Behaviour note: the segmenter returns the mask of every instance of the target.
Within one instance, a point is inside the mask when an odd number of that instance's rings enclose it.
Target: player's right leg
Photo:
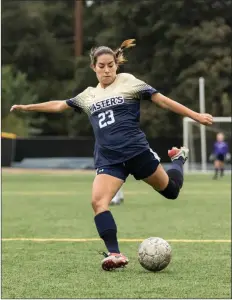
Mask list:
[[[168,150],[168,154],[172,162],[171,168],[166,172],[160,164],[158,166],[154,173],[143,180],[150,185],[157,191],[166,198],[171,199],[176,199],[178,196],[183,184],[183,163],[187,160],[189,151],[186,147],[181,147],[180,149],[173,147],[172,150]]]
[[[218,156],[218,163],[219,161],[218,167],[220,171],[220,176],[223,177],[224,175],[224,164],[225,156],[222,154]]]
[[[111,168],[104,167],[106,168],[101,169],[101,173],[96,176],[93,183],[92,196],[92,206],[95,213],[95,222],[99,235],[103,240],[108,251],[108,254],[105,253],[105,257],[102,262],[102,269],[109,271],[118,268],[122,267],[128,264],[128,259],[124,255],[120,253],[117,237],[117,227],[113,217],[109,209],[109,205],[111,200],[117,192],[121,187],[125,180],[128,175],[123,174],[123,170],[120,170],[120,168],[112,170],[112,166]]]

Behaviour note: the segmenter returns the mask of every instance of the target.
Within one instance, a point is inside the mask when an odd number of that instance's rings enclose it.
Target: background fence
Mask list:
[[[2,167],[9,167],[34,168],[51,168],[74,169],[93,169],[94,167],[93,157],[94,147],[94,139],[81,137],[77,138],[57,137],[15,138],[10,138],[2,137]],[[158,153],[163,164],[169,164],[170,160],[167,154],[167,150],[174,146],[180,147],[183,143],[182,138],[171,138],[159,137],[161,138],[148,139],[151,148]],[[192,170],[201,170],[200,138],[199,135],[194,141],[194,161],[190,162]],[[207,139],[207,161],[212,150],[212,146],[214,142],[214,137],[213,135]],[[208,160],[207,165],[207,170],[211,170],[213,168],[212,164]],[[232,169],[230,164],[225,167],[228,170]],[[231,139],[228,143],[231,149]]]
[[[78,138],[56,137],[37,137],[35,138],[18,138],[14,139],[8,138],[2,138],[2,166],[18,166],[30,158],[41,162],[47,159],[57,159],[61,159],[64,163],[66,160],[68,169],[70,167],[68,163],[70,160],[75,158],[81,160],[88,158],[92,160],[94,148],[94,138],[86,138],[82,137]],[[152,149],[154,149],[164,162],[168,162],[167,150],[174,146],[181,146],[182,142],[182,139],[174,138],[157,138],[155,139],[149,139],[149,143]]]

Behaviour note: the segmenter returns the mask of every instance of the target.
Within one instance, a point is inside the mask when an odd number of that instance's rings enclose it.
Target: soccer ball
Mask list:
[[[145,239],[140,245],[138,251],[138,259],[141,266],[150,271],[151,271],[155,272],[160,271],[167,267],[171,260],[171,248],[167,241],[161,238],[157,237],[152,237]]]

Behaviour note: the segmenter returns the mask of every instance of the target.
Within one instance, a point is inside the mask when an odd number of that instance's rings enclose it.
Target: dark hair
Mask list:
[[[115,51],[110,48],[106,46],[101,46],[94,48],[92,48],[90,54],[91,64],[95,66],[97,61],[97,58],[101,55],[106,54],[110,54],[114,57],[115,63],[119,65],[124,63],[126,60],[123,53],[124,49],[128,48],[133,47],[135,46],[134,41],[135,43],[135,39],[128,39],[123,42],[119,48],[115,50]]]

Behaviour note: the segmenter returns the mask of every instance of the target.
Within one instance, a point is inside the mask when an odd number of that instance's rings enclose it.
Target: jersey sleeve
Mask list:
[[[158,93],[158,91],[154,88],[143,81],[137,78],[130,74],[129,74],[127,83],[131,88],[132,97],[141,100],[151,100],[152,95],[156,93]]]
[[[76,110],[74,111],[79,111],[79,112],[84,108],[86,101],[87,98],[88,100],[88,96],[89,94],[90,88],[88,88],[83,91],[83,92],[72,98],[66,100],[67,105],[68,105]]]
[[[213,154],[216,154],[217,147],[217,143],[215,142],[213,145]]]

